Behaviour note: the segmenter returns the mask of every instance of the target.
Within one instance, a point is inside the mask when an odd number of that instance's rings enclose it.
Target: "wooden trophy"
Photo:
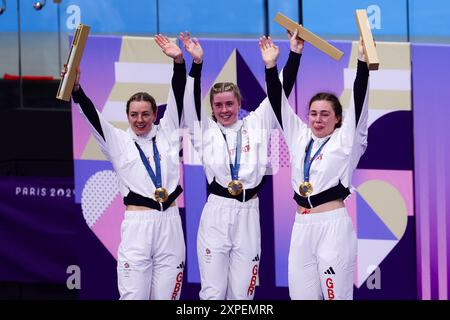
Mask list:
[[[293,33],[297,28],[298,32],[298,37],[308,42],[331,57],[337,61],[341,59],[343,52],[330,44],[326,41],[292,20],[287,17],[281,13],[277,13],[277,14],[273,20],[289,31]]]
[[[58,99],[66,101],[70,101],[71,95],[76,78],[76,71],[80,64],[82,55],[84,50],[87,39],[89,33],[90,27],[86,25],[79,24],[74,35],[73,41],[71,47],[67,61],[65,65],[66,69],[66,72],[64,76],[61,80],[56,97]]]
[[[366,56],[367,63],[369,70],[378,70],[379,66],[379,62],[377,53],[376,49],[371,30],[369,24],[366,11],[365,9],[359,9],[355,11],[357,24],[360,35],[363,41],[364,52]]]

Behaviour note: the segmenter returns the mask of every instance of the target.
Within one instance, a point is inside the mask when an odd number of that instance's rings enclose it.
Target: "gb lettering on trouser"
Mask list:
[[[256,284],[257,280],[258,272],[258,266],[256,263],[252,269],[252,276],[250,282],[249,289],[248,287],[247,295],[250,296],[254,294]]]
[[[178,294],[180,293],[182,284],[183,276],[183,271],[182,271],[177,274],[174,289],[172,295],[172,300],[177,300]]]

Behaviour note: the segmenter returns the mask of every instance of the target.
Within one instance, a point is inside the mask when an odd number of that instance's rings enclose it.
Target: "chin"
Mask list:
[[[314,132],[315,136],[319,138],[323,138],[328,136],[332,134],[334,131],[335,130],[328,132],[322,131],[318,132]]]
[[[145,135],[151,130],[134,130],[135,134],[139,136]]]
[[[314,135],[318,138],[322,138],[326,136],[328,135],[324,133],[326,132],[313,130]]]
[[[222,126],[226,127],[229,126],[233,125],[237,120],[237,119],[232,120],[230,119],[226,121],[222,121],[220,122]]]

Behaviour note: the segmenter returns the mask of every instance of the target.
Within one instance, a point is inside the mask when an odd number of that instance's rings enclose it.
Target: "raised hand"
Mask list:
[[[303,50],[304,44],[304,40],[298,37],[298,29],[296,29],[294,33],[289,32],[291,31],[286,30],[288,38],[290,42],[290,50],[296,53],[301,54]]]
[[[73,91],[78,91],[80,87],[80,73],[81,75],[80,67],[77,67],[76,72],[76,76],[74,84]],[[67,72],[67,66],[68,65],[64,64],[63,69],[62,69],[60,74],[61,78],[63,78]]]
[[[364,50],[364,43],[362,37],[359,38],[358,51],[358,59],[364,62],[366,62],[366,56]]]
[[[197,38],[192,38],[190,37],[190,33],[187,31],[185,35],[183,32],[180,32],[180,36],[179,37],[180,39],[183,43],[185,49],[192,57],[195,63],[200,64],[203,60],[204,51],[199,42]]]
[[[275,66],[276,66],[278,57],[279,57],[280,51],[279,47],[274,44],[270,36],[267,38],[264,36],[259,39],[259,45],[264,63],[267,69],[271,68]]]
[[[164,35],[159,34],[155,36],[155,41],[162,50],[164,54],[165,54],[169,57],[173,58],[176,63],[182,63],[183,61],[183,55],[181,50],[178,46],[178,45],[170,41],[168,37]]]

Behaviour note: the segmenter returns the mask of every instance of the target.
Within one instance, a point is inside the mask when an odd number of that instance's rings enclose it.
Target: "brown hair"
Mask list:
[[[136,101],[145,101],[150,103],[152,111],[156,114],[157,110],[157,105],[155,99],[149,94],[145,92],[140,92],[133,94],[129,99],[126,104],[126,111],[127,115],[128,115],[131,102]]]
[[[335,128],[340,128],[342,125],[342,111],[343,109],[341,104],[338,98],[334,94],[325,92],[319,92],[312,97],[309,103],[309,109],[314,101],[327,101],[331,103],[333,109],[336,116],[339,120],[337,124],[336,122]]]

